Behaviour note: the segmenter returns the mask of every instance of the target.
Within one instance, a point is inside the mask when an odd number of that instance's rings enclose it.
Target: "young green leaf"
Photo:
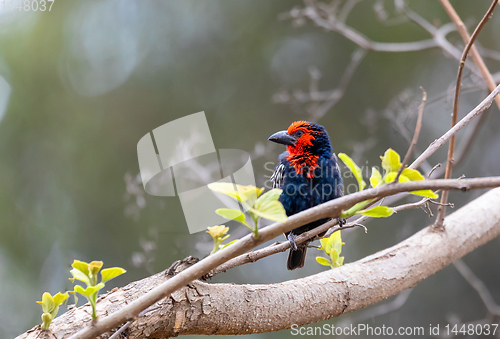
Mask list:
[[[327,259],[326,258],[317,256],[316,259],[316,261],[320,264],[324,266],[330,267],[331,266],[331,262]]]
[[[56,307],[56,303],[55,303],[53,298],[50,293],[46,292],[44,292],[42,296],[42,301],[37,301],[38,304],[42,305],[42,309],[44,313],[51,313]]]
[[[328,239],[331,244],[332,250],[334,250],[338,252],[338,254],[340,254],[342,250],[342,247],[343,243],[341,237],[341,232],[339,231],[337,231],[330,235],[330,236]]]
[[[321,247],[318,249],[323,251],[327,254],[329,254],[331,252],[333,245],[329,238],[322,238],[320,239]]]
[[[58,292],[57,294],[53,296],[53,300],[56,305],[58,305],[58,306],[62,304],[67,300],[69,296],[68,292],[62,293]]]
[[[354,175],[358,183],[359,191],[361,191],[365,188],[366,184],[364,180],[363,179],[361,170],[357,164],[346,154],[344,153],[339,153],[338,156]]]
[[[261,204],[258,209],[252,207],[249,211],[261,217],[272,221],[279,222],[284,222],[287,218],[287,216],[283,206],[279,201],[272,201],[265,204]]]
[[[88,265],[90,273],[91,274],[94,276],[97,274],[102,267],[103,266],[103,262],[101,261],[93,261],[88,264]]]
[[[90,276],[89,278],[88,274],[83,273],[80,269],[74,268],[69,272],[72,274],[73,278],[68,278],[72,281],[76,280],[75,279],[83,282],[88,285],[91,285]]]
[[[390,183],[394,181],[397,175],[397,172],[390,172],[388,173],[387,173],[384,180],[386,181],[384,182]],[[405,175],[401,174],[398,179],[398,182],[409,182],[410,180]]]
[[[432,199],[436,199],[440,196],[439,195],[435,193],[431,190],[419,190],[415,191],[411,191],[410,193],[416,195],[424,197],[427,197]]]
[[[379,171],[376,167],[372,167],[372,173],[370,179],[370,183],[373,188],[378,186],[382,181],[382,177],[380,172]]]
[[[382,166],[386,172],[397,172],[401,166],[400,157],[398,153],[393,150],[393,149],[389,148],[389,150],[388,148],[382,157],[381,155],[382,162]],[[386,182],[391,182],[387,180],[386,180]]]
[[[282,222],[287,219],[286,213],[282,205],[278,200],[282,192],[282,189],[272,189],[259,197],[255,202],[251,210],[251,211],[259,216],[272,221]]]
[[[125,273],[126,273],[126,270],[120,267],[114,267],[110,268],[102,269],[101,274],[102,277],[101,282],[104,283],[116,277]]]
[[[371,217],[387,217],[391,216],[394,212],[392,208],[385,206],[378,206],[365,210],[361,210],[357,212],[355,213],[365,215]]]
[[[105,286],[105,284],[101,282],[101,283],[98,284],[94,286],[88,286],[87,288],[83,289],[83,287],[79,285],[76,285],[74,289],[74,292],[76,292],[88,298],[90,298],[93,294],[97,292]]]
[[[333,249],[332,250],[330,253],[330,258],[331,262],[335,265],[335,263],[338,263],[339,257],[339,252],[337,250]]]
[[[224,208],[220,208],[215,211],[216,213],[217,214],[229,220],[235,220],[247,226],[249,225],[246,222],[245,216],[241,211],[234,209]]]
[[[89,264],[85,262],[78,260],[74,260],[73,264],[71,266],[76,269],[80,271],[84,274],[88,276],[89,274]]]
[[[420,181],[424,180],[424,178],[422,174],[417,170],[409,168],[405,168],[402,172],[401,174],[408,178],[411,181]]]
[[[274,188],[265,193],[258,198],[254,205],[254,208],[259,209],[259,207],[273,201],[278,201],[279,198],[282,192],[282,189]]]
[[[208,188],[213,191],[227,195],[240,202],[245,202],[249,200],[249,204],[252,204],[260,195],[263,192],[264,188],[258,188],[254,186],[249,185],[247,186],[236,184],[224,182],[216,182],[208,185]]]

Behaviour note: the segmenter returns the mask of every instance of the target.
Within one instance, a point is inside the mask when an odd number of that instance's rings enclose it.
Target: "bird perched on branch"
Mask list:
[[[343,195],[342,188],[342,180],[337,162],[336,156],[333,152],[329,136],[324,127],[315,123],[304,121],[296,121],[291,124],[286,131],[280,131],[270,136],[269,140],[286,146],[286,151],[279,156],[279,161],[271,178],[274,188],[279,188],[283,190],[279,198],[288,216],[292,215]],[[307,248],[307,242],[299,245],[295,243],[295,237],[324,223],[328,219],[322,219],[297,228],[285,234],[291,245],[287,263],[287,269],[292,270],[303,267]]]

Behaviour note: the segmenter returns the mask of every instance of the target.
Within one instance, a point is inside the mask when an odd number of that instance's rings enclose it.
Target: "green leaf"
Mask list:
[[[329,255],[332,249],[332,243],[331,243],[329,238],[322,238],[320,239],[321,247],[318,249],[323,251],[328,255]]]
[[[69,296],[68,292],[62,293],[58,292],[57,294],[53,296],[54,303],[58,306],[64,303]]]
[[[386,174],[385,179],[384,179],[386,183],[389,183],[394,181],[397,175],[397,172],[390,172]],[[401,174],[398,179],[398,182],[409,182],[410,180],[405,175]]]
[[[101,274],[102,277],[101,282],[104,283],[116,277],[125,273],[126,273],[126,270],[120,267],[114,267],[110,268],[102,269]]]
[[[366,210],[362,210],[355,213],[360,214],[372,217],[387,217],[391,216],[394,212],[392,208],[385,206],[377,206]]]
[[[409,179],[411,181],[420,181],[424,180],[424,178],[422,174],[417,170],[409,168],[405,168],[402,172],[402,176],[403,175]]]
[[[213,191],[227,195],[240,202],[247,202],[251,205],[260,195],[263,192],[264,188],[258,188],[254,186],[250,185],[246,186],[237,184],[222,182],[217,182],[208,184],[208,188]]]
[[[364,180],[363,179],[361,170],[357,164],[346,154],[344,153],[339,153],[338,156],[354,175],[358,183],[359,191],[361,191],[365,188],[366,184]]]
[[[103,262],[101,261],[93,261],[88,264],[89,269],[90,273],[94,276],[96,276],[99,271],[102,267],[103,266]]]
[[[89,275],[89,264],[85,262],[78,260],[74,260],[73,264],[71,266],[76,269],[82,272],[83,274],[88,275]]]
[[[372,187],[376,187],[382,182],[382,178],[381,174],[377,168],[376,167],[372,167],[372,173],[370,179],[370,183]]]
[[[336,265],[334,264],[338,263],[339,257],[339,252],[337,250],[333,249],[332,250],[330,254],[330,259],[333,265]]]
[[[83,273],[83,272],[76,268],[74,268],[69,272],[71,273],[73,277],[72,280],[70,277],[70,280],[74,281],[74,279],[81,281],[87,284],[87,285],[91,285],[90,278],[89,276]]]
[[[282,192],[282,190],[277,188],[270,190],[259,197],[255,202],[253,206],[253,208],[258,210],[263,206],[270,203],[278,200]]]
[[[439,196],[439,195],[435,193],[431,190],[418,190],[416,191],[412,191],[409,193],[416,195],[426,197],[433,199],[437,199]]]
[[[316,261],[320,264],[324,266],[330,267],[331,266],[331,262],[327,259],[326,258],[317,256],[316,259]]]
[[[87,288],[83,289],[83,287],[79,285],[76,285],[74,289],[74,291],[85,296],[85,297],[90,298],[93,294],[97,292],[105,286],[105,284],[101,282],[101,283],[98,284],[94,286],[88,286]]]
[[[277,222],[284,222],[287,218],[287,216],[283,206],[280,201],[272,201],[265,204],[260,204],[257,209],[252,207],[249,211],[259,216],[266,219]]]
[[[42,309],[44,313],[51,313],[56,307],[57,306],[53,298],[50,293],[46,292],[44,292],[42,296],[42,301],[37,301],[37,303],[42,305]]]
[[[339,231],[335,231],[337,232],[332,233],[329,238],[329,242],[331,243],[332,249],[333,250],[337,251],[340,254],[342,250],[342,245],[341,232]]]
[[[401,166],[400,157],[398,153],[393,150],[393,149],[389,148],[384,154],[384,156],[381,156],[382,162],[382,166],[386,172],[393,172],[393,171],[397,172]],[[385,181],[388,182],[390,181]]]
[[[242,223],[246,223],[245,219],[245,215],[240,210],[225,208],[220,208],[215,211],[215,213],[229,220],[234,220],[238,221]]]

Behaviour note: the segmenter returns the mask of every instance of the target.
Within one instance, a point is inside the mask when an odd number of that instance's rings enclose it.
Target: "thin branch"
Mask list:
[[[462,276],[478,294],[490,314],[500,317],[500,306],[495,302],[493,297],[490,293],[485,285],[464,262],[460,259],[459,259],[453,263],[457,270]]]
[[[417,143],[422,125],[422,121],[425,104],[427,98],[427,94],[425,90],[421,87],[422,93],[422,99],[418,109],[418,113],[416,126],[414,132],[413,137],[406,154],[402,162],[402,164],[395,177],[394,182],[398,182],[400,176],[402,172],[406,166]]]
[[[394,212],[398,212],[404,210],[420,208],[425,204],[429,202],[432,199],[427,197],[413,203],[410,203],[393,207]]]
[[[290,249],[290,242],[284,241],[285,242],[276,243],[260,249],[243,254],[230,260],[219,266],[210,273],[209,276],[225,272],[228,270],[245,264],[252,263],[264,258]],[[356,227],[362,227],[367,232],[366,227],[360,224],[358,219],[353,223],[349,223],[340,227],[338,223],[337,219],[333,219],[311,230],[301,234],[295,238],[295,243],[298,244],[308,241],[321,234],[327,232],[323,237],[327,237],[337,231],[343,230]]]
[[[362,48],[358,49],[352,54],[350,62],[346,68],[340,80],[338,88],[332,91],[330,95],[321,106],[314,110],[312,115],[314,120],[316,121],[322,118],[331,108],[337,104],[344,95],[347,88],[355,72],[361,63],[364,58],[367,54],[367,51]]]
[[[500,92],[500,85],[498,85],[486,98],[471,111],[463,118],[452,128],[446,132],[443,136],[431,143],[428,147],[409,167],[412,168],[417,168],[427,159],[434,153],[455,134],[470,122],[470,121],[490,107],[492,103],[495,98]]]
[[[456,125],[458,118],[458,112],[463,71],[466,59],[469,52],[472,47],[475,40],[491,16],[498,0],[493,0],[493,1],[486,13],[477,26],[465,47],[460,60],[456,85],[452,118],[452,128]],[[450,138],[447,160],[447,164],[444,178],[447,179],[451,178],[454,159],[455,135]],[[439,229],[443,227],[444,218],[446,214],[446,204],[448,200],[449,193],[446,190],[441,197],[441,205],[438,210],[438,215],[436,219],[435,227]],[[446,0],[441,0],[441,3],[445,6],[450,3]]]
[[[370,39],[356,30],[340,21],[330,12],[326,19],[322,17],[313,1],[307,0],[305,2],[307,7],[300,11],[297,11],[296,16],[303,16],[309,18],[318,26],[330,31],[334,31],[342,35],[365,50],[384,52],[403,52],[418,51],[438,47],[438,45],[435,39],[430,39],[412,42],[391,43],[377,42]]]
[[[284,242],[273,244],[263,248],[243,254],[228,261],[214,269],[209,275],[213,275],[225,272],[230,269],[249,263],[252,263],[268,256],[288,250],[290,247],[290,241],[284,241]],[[309,231],[303,233],[296,237],[295,240],[296,244],[300,244],[311,239],[316,236],[332,228],[335,231],[342,229],[338,227],[332,227],[338,224],[337,219],[333,219]]]
[[[439,0],[447,13],[456,26],[458,31],[462,38],[465,44],[466,43],[471,40],[470,36],[465,25],[449,1],[450,0]],[[471,54],[472,58],[474,62],[478,67],[483,77],[487,84],[490,91],[492,91],[496,87],[496,83],[494,80],[492,75],[486,66],[483,60],[476,47],[472,45]],[[494,0],[490,7],[491,11],[488,9],[487,15],[488,17],[486,21],[492,16],[492,12],[495,6],[498,1]],[[496,97],[496,101],[497,106],[500,110],[500,97]]]

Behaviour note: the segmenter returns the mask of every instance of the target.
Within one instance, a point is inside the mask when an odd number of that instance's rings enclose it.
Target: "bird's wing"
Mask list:
[[[337,157],[335,153],[333,153],[331,158],[335,165],[335,167],[340,177],[341,179],[342,177],[342,176],[338,162],[338,161]],[[343,190],[343,186],[341,183],[337,185],[337,197],[342,197],[344,194]]]
[[[281,188],[283,181],[285,169],[285,166],[283,162],[288,154],[288,152],[285,152],[280,155],[279,160],[280,160],[275,168],[275,169],[270,179],[272,182],[272,188]]]

